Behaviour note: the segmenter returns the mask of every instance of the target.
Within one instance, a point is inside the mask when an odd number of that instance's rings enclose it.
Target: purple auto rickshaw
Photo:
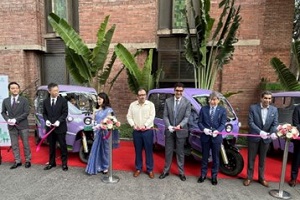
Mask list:
[[[76,153],[77,151],[79,154],[79,156],[82,162],[87,162],[89,154],[94,138],[94,134],[92,128],[92,118],[91,116],[96,105],[97,94],[94,88],[78,86],[70,85],[59,85],[60,95],[68,100],[68,111],[67,124],[68,128],[66,136],[66,140],[68,151]],[[35,106],[35,119],[36,125],[35,136],[37,144],[46,133],[45,128],[45,122],[43,118],[43,102],[49,95],[48,91],[47,86],[39,86],[36,93]]]
[[[198,119],[198,115],[200,111],[201,107],[207,105],[208,103],[209,96],[212,91],[210,90],[190,88],[185,88],[183,94],[190,102],[192,106],[191,114],[189,120],[189,135],[185,149],[185,155],[191,155],[197,160],[201,159],[202,155],[202,149],[200,139],[202,133],[201,133],[197,124]],[[243,170],[244,164],[244,160],[235,144],[236,142],[237,136],[229,135],[223,135],[223,143],[221,148],[220,165],[220,171],[224,174],[232,176],[236,176]],[[156,111],[155,124],[157,128],[154,135],[154,144],[158,144],[165,147],[165,136],[164,138],[165,127],[163,119],[163,115],[165,100],[170,97],[174,96],[174,88],[163,88],[161,89],[154,89],[149,91],[148,95],[148,99],[154,103]],[[238,133],[240,125],[238,118],[229,102],[227,100],[223,95],[219,94],[221,98],[219,104],[225,108],[227,112],[227,122],[223,133]]]

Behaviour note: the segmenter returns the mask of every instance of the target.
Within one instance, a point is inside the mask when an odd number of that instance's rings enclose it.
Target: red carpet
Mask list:
[[[114,170],[135,171],[134,162],[134,149],[132,141],[121,141],[120,148],[113,150],[113,166]],[[279,155],[275,157],[268,157],[266,163],[266,180],[271,181],[278,182],[280,181],[282,158],[282,153],[279,153]],[[48,160],[48,146],[42,145],[39,152],[35,152],[36,146],[34,143],[34,138],[30,137],[30,142],[32,153],[32,163],[45,165]],[[185,167],[185,171],[186,175],[198,177],[200,174],[200,169],[201,163],[190,157],[186,159]],[[154,173],[161,173],[163,169],[164,163],[164,148],[156,150],[154,154]],[[240,150],[243,156],[245,164],[243,171],[239,175],[238,177],[229,177],[219,173],[218,178],[246,178],[247,162],[247,149],[245,148]],[[69,157],[68,164],[70,166],[85,167],[85,164],[81,162],[77,153],[69,153]],[[7,152],[7,148],[2,147],[1,150],[2,158],[2,162],[14,162],[12,151]],[[286,176],[285,180],[288,181],[290,178],[291,160],[290,158],[287,165]],[[173,163],[171,169],[171,174],[177,174],[176,158],[174,156]],[[258,179],[257,170],[258,160],[256,160],[255,172],[254,179]],[[60,158],[57,158],[57,164],[61,164]],[[23,152],[21,152],[23,160]],[[210,172],[209,170],[208,176],[210,176]],[[298,177],[298,181],[300,181],[300,177]],[[59,149],[57,154],[59,156]]]

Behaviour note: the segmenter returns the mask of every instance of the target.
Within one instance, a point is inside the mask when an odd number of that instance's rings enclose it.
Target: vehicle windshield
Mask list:
[[[236,118],[236,116],[232,108],[227,100],[223,97],[221,97],[220,101],[219,106],[223,106],[226,110],[227,118],[232,119],[230,120],[235,120]],[[209,96],[204,96],[196,95],[192,97],[196,100],[196,102],[202,106],[200,107],[205,106],[209,104],[208,99],[209,101]]]
[[[95,108],[96,104],[96,94],[92,93],[76,92],[60,92],[61,96],[67,99],[69,103],[73,105],[78,110],[82,112],[80,113],[91,113],[93,112],[93,108]],[[77,112],[79,111],[75,111],[75,113]]]
[[[91,114],[96,106],[96,93],[75,92],[60,92],[61,96],[68,100],[68,105],[69,111],[70,113],[75,115],[82,114]],[[37,92],[37,96],[35,100],[35,106],[36,112],[41,113],[43,113],[43,102],[49,95],[48,91],[44,90],[41,90]]]
[[[70,102],[68,102],[68,112],[73,115],[79,115],[83,114],[83,112]]]
[[[292,123],[292,117],[293,111],[296,106],[300,104],[300,97],[293,97],[283,96],[281,97],[273,97],[273,105],[278,108],[278,119],[279,123]]]

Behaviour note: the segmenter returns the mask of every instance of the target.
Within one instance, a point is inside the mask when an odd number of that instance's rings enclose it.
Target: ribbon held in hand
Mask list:
[[[41,140],[37,146],[36,151],[37,153],[40,149],[40,147],[45,139],[47,138],[56,127],[52,127],[52,129],[50,129],[50,131],[43,136]]]

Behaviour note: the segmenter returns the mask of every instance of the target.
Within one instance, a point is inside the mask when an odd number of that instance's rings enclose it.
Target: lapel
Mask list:
[[[213,117],[214,121],[217,121],[219,115],[220,109],[220,108],[217,104],[217,108],[216,106],[215,112]]]
[[[174,110],[174,97],[173,96],[170,100],[172,101],[170,101],[171,107],[171,111],[172,117],[173,119],[175,115]]]
[[[21,97],[20,99],[20,95],[18,98],[15,102],[15,108],[12,107],[12,103],[11,100],[12,96],[9,96],[8,103],[10,109],[12,113],[15,113],[16,109],[17,110],[20,103]]]
[[[259,105],[258,103],[256,107],[258,115],[258,116],[262,126],[263,126],[263,122],[262,118],[261,107],[260,102]]]
[[[177,116],[178,114],[179,112],[180,114],[180,110],[183,104],[184,99],[183,98],[182,96],[181,99],[179,102],[177,110]]]
[[[269,122],[271,118],[272,111],[272,107],[270,105],[267,113],[267,115],[266,120],[264,126],[266,126]]]

